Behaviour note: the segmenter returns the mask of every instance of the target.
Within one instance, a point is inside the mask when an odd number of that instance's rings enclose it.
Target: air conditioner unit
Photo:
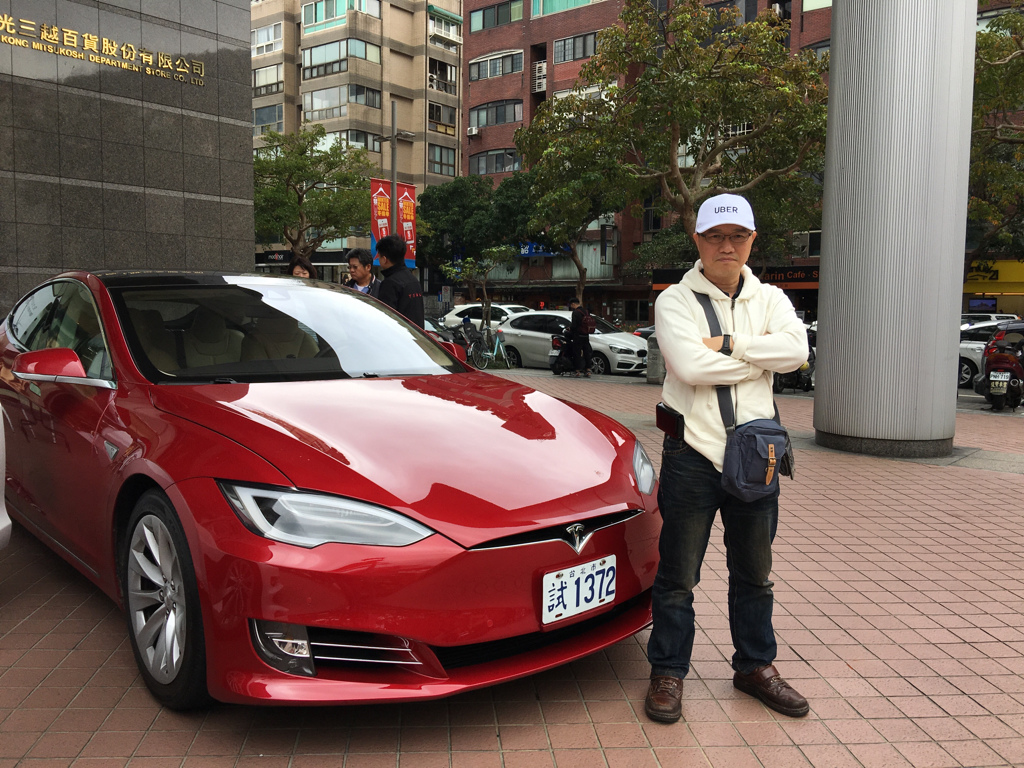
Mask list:
[[[479,127],[475,126],[469,126],[467,129],[467,137],[471,137],[475,136],[479,134]]]
[[[542,93],[546,91],[546,84],[547,62],[546,60],[534,62],[531,83],[531,93]]]

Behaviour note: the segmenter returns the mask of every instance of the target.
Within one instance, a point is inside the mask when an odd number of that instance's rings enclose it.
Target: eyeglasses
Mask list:
[[[698,233],[707,243],[715,245],[721,245],[727,238],[733,245],[741,245],[749,240],[753,233],[751,231],[734,233],[727,235],[720,233]]]

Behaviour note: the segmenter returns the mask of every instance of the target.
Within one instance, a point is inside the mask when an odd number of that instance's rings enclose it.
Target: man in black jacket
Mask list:
[[[424,328],[424,307],[421,284],[405,265],[406,244],[402,238],[396,235],[390,235],[381,239],[377,244],[377,254],[382,270],[383,279],[378,296],[380,300],[400,313],[419,327]]]
[[[574,347],[575,377],[585,376],[590,377],[591,373],[590,364],[593,354],[589,339],[590,331],[588,324],[588,313],[581,307],[578,299],[573,297],[568,304],[572,312],[571,327],[572,342]]]

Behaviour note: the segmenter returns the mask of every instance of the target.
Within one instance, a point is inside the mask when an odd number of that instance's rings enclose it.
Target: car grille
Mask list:
[[[578,623],[562,628],[546,632],[540,632],[476,644],[448,647],[431,647],[443,667],[448,670],[507,659],[519,654],[544,648],[572,638],[580,636],[630,610],[645,597],[642,593],[616,606],[610,611]]]
[[[564,541],[576,550],[577,538],[569,531],[569,527],[575,524],[583,524],[583,530],[578,532],[579,540],[585,540],[597,531],[626,521],[642,513],[643,510],[633,508],[584,520],[573,521],[569,523],[499,538],[478,544],[469,549],[474,550],[490,549],[529,545],[551,541]]]

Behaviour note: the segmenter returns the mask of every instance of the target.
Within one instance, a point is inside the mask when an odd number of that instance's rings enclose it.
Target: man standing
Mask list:
[[[381,239],[377,245],[377,254],[382,270],[383,279],[378,296],[380,300],[400,313],[419,327],[424,328],[424,306],[421,285],[405,264],[404,258],[407,246],[404,240],[397,235],[390,235]]]
[[[674,722],[681,716],[682,680],[689,670],[695,630],[693,599],[716,512],[721,510],[729,575],[728,610],[733,646],[734,686],[782,714],[797,717],[808,713],[808,701],[785,682],[773,665],[777,651],[772,621],[771,547],[778,523],[778,493],[748,503],[726,492],[720,484],[726,437],[715,386],[731,386],[737,424],[774,417],[772,372],[796,370],[808,357],[807,335],[788,298],[776,287],[760,283],[746,265],[756,234],[753,212],[744,197],[721,194],[704,201],[698,213],[694,237],[700,258],[677,285],[671,286],[658,299],[655,309],[659,345],[667,367],[662,402],[678,413],[677,428],[668,430],[664,439],[659,498],[663,524],[660,540],[660,564],[653,590],[653,628],[647,652],[653,670],[644,710],[653,721]],[[709,294],[724,334],[711,337],[706,316],[694,293]]]
[[[349,275],[351,279],[345,285],[375,298],[379,297],[381,282],[372,272],[373,255],[366,249],[359,248],[350,250],[348,254]]]
[[[575,369],[574,377],[586,376],[591,377],[590,362],[593,356],[592,348],[589,341],[590,329],[588,324],[590,321],[589,314],[582,308],[578,299],[574,296],[569,302],[569,306],[572,313],[570,329],[572,340]]]

